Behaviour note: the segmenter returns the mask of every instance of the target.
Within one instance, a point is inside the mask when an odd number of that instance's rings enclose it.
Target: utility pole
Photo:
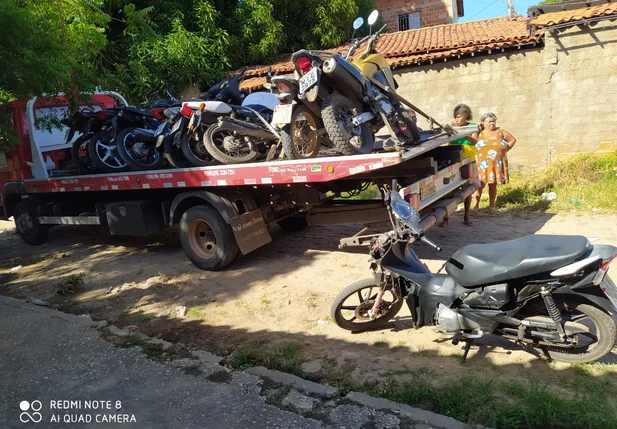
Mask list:
[[[509,18],[513,18],[515,14],[514,4],[513,0],[507,0],[508,6],[508,16]]]

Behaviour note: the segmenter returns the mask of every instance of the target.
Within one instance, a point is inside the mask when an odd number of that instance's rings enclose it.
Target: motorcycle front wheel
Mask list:
[[[79,138],[73,142],[71,150],[71,155],[73,162],[78,170],[80,174],[93,174],[96,172],[88,149],[92,135],[90,134]]]
[[[217,123],[210,126],[204,136],[203,141],[206,149],[214,159],[223,164],[228,164],[247,163],[256,160],[259,154],[249,143],[244,140],[243,136],[236,133],[226,128],[224,124]]]
[[[342,290],[335,298],[331,308],[331,317],[339,327],[353,332],[366,331],[381,329],[388,324],[391,319],[400,311],[404,301],[398,289],[387,289],[383,296],[379,312],[374,318],[368,315],[375,302],[376,297],[380,290],[380,286],[376,283],[374,279],[366,279],[354,283]]]
[[[373,150],[373,145],[374,141],[368,123],[363,123],[358,127],[354,127],[352,120],[354,116],[354,109],[357,107],[347,97],[335,92],[328,96],[322,104],[322,119],[326,130],[335,150],[343,155],[370,154]]]
[[[118,153],[124,162],[125,162],[135,171],[160,169],[165,164],[166,160],[160,151],[155,147],[155,141],[149,142],[145,142],[135,137],[132,133],[136,128],[132,127],[120,131],[116,139]]]

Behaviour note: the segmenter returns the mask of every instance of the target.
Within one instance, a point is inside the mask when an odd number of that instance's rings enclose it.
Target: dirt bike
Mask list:
[[[541,350],[552,359],[570,362],[590,362],[600,359],[611,351],[617,338],[617,326],[613,317],[617,311],[617,287],[606,274],[610,264],[617,256],[617,248],[609,245],[592,245],[587,238],[580,236],[546,235],[530,235],[521,239],[491,244],[472,244],[459,249],[445,264],[446,274],[432,274],[420,260],[410,245],[419,240],[440,251],[439,247],[427,239],[422,229],[419,214],[397,191],[397,183],[394,179],[390,193],[383,190],[393,230],[372,239],[370,247],[372,278],[354,283],[339,293],[332,304],[331,315],[339,327],[353,332],[383,328],[407,303],[414,328],[435,324],[451,337],[454,345],[465,340],[464,361],[474,340],[488,334],[500,336]]]
[[[301,72],[299,83],[299,96],[306,94],[309,100],[321,99],[321,118],[334,148],[341,154],[350,155],[361,153],[369,153],[373,150],[374,134],[385,125],[398,147],[408,144],[418,144],[420,140],[420,132],[395,91],[398,86],[386,59],[374,49],[384,26],[379,31],[360,40],[354,40],[346,54],[328,52],[306,51],[309,55],[299,52],[294,55],[294,63]],[[365,52],[357,58],[352,59],[357,49],[366,42]],[[369,17],[369,25],[373,25],[379,16],[375,10]],[[361,17],[354,21],[354,31],[360,28],[364,22]]]

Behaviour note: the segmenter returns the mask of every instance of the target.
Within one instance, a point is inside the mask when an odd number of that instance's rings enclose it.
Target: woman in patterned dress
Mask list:
[[[507,152],[516,144],[516,139],[507,131],[496,126],[496,115],[492,113],[487,113],[481,116],[483,131],[479,134],[476,146],[476,151],[477,165],[481,183],[480,187],[476,193],[476,201],[475,208],[478,209],[480,200],[484,188],[488,183],[489,193],[489,210],[494,209],[497,192],[497,184],[509,184]]]

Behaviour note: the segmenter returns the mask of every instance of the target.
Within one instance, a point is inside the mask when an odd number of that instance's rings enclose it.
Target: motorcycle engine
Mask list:
[[[455,309],[451,309],[441,304],[439,304],[436,315],[438,325],[445,329],[447,332],[452,333],[464,330],[471,330],[480,328],[478,324],[471,320],[459,314]]]

